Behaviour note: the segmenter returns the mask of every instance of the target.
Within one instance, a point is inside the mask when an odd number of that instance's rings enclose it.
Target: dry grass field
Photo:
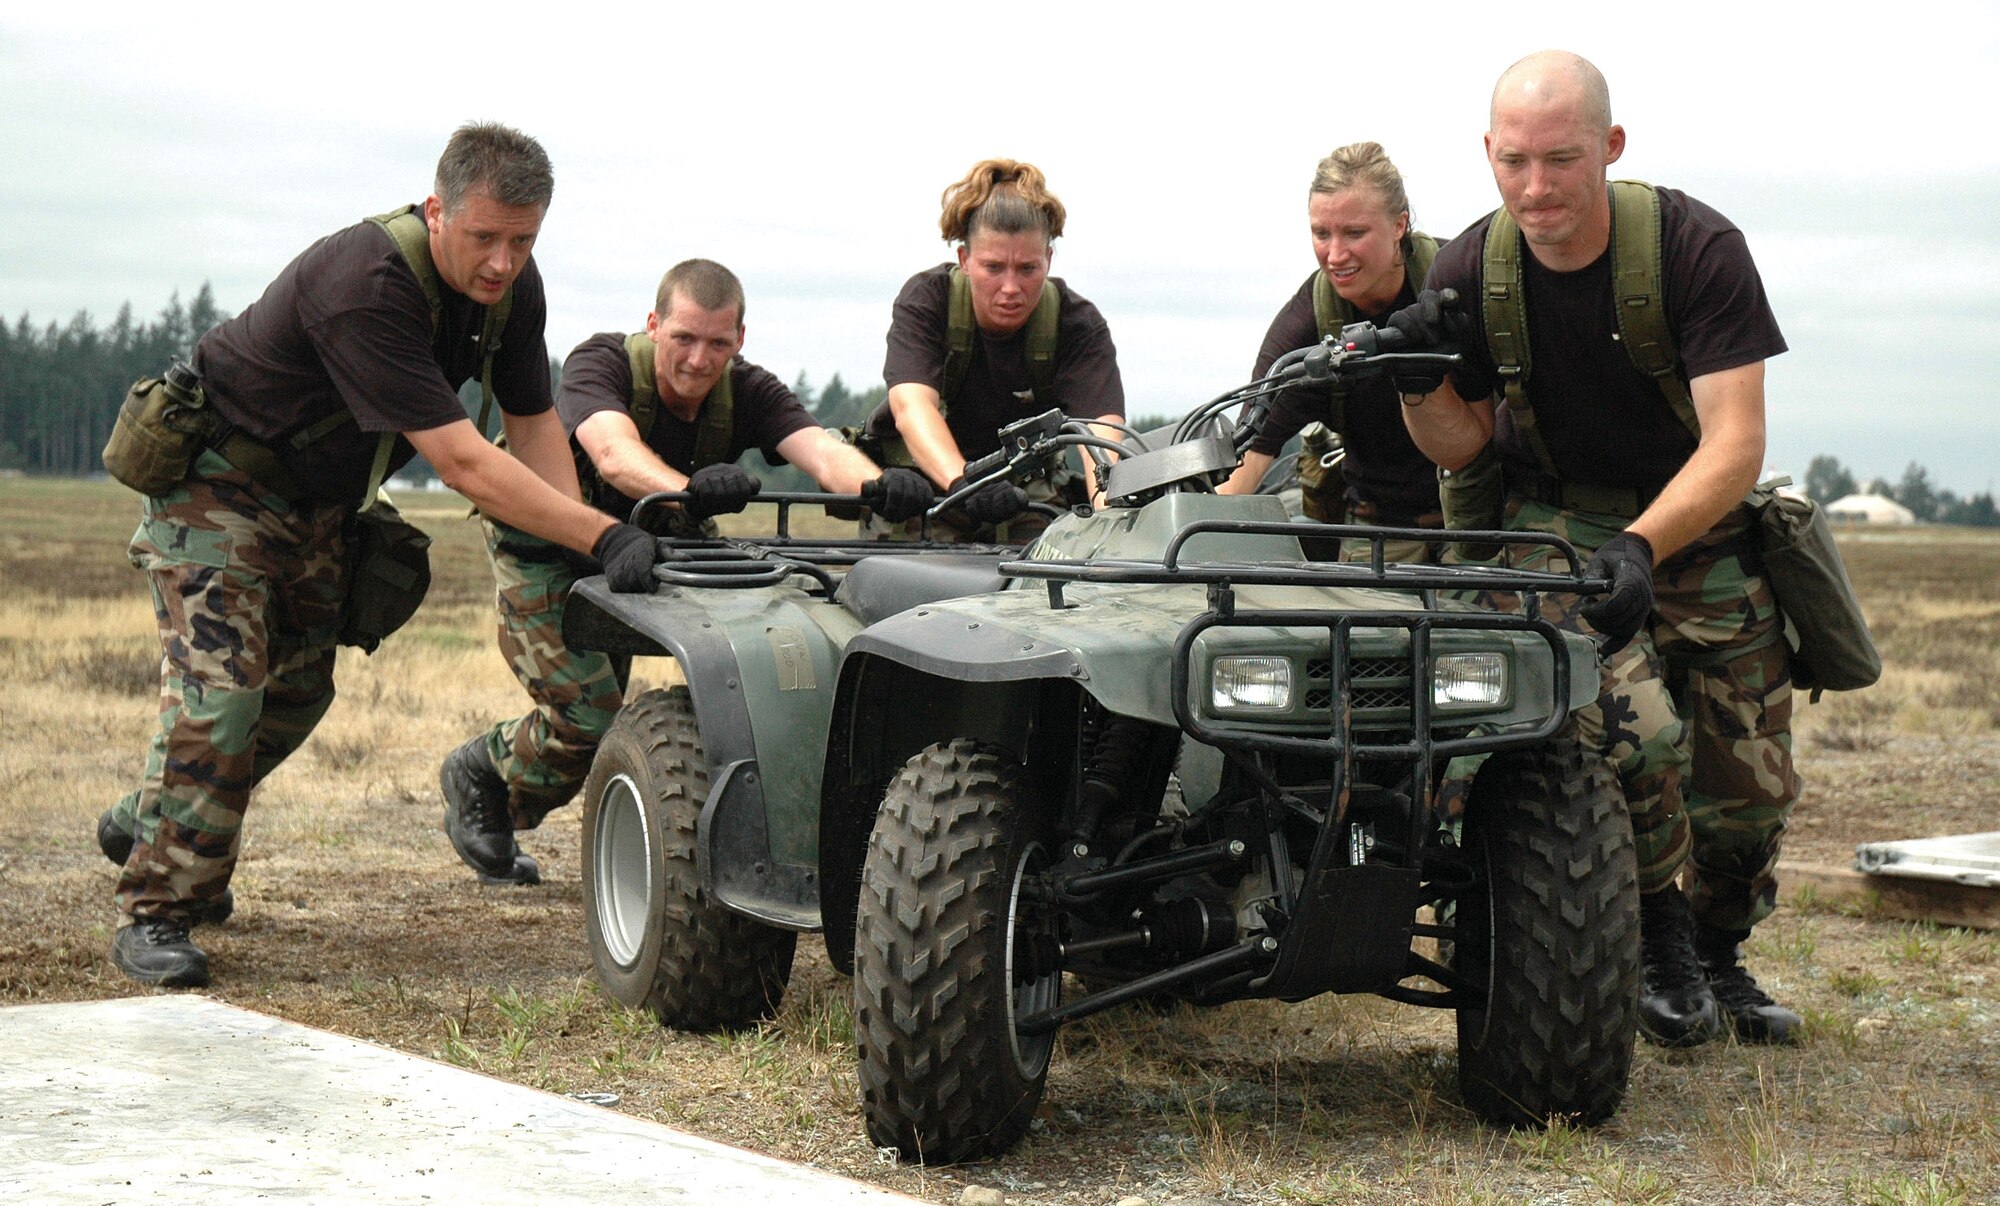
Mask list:
[[[406,509],[437,537],[434,595],[413,625],[372,657],[343,652],[339,699],[316,737],[260,790],[248,819],[233,920],[197,934],[214,961],[216,998],[558,1092],[615,1092],[623,1111],[951,1204],[969,1183],[1002,1188],[1011,1202],[1103,1206],[1131,1194],[1153,1202],[1977,1202],[2000,1193],[2000,934],[1897,922],[1793,894],[1752,942],[1753,969],[1810,1023],[1805,1042],[1781,1051],[1718,1045],[1675,1054],[1641,1046],[1625,1108],[1602,1129],[1512,1133],[1480,1125],[1457,1104],[1450,1018],[1366,997],[1161,1013],[1122,1010],[1064,1030],[1042,1117],[1019,1151],[993,1164],[936,1171],[884,1163],[861,1131],[846,983],[807,940],[782,1015],[762,1029],[721,1037],[671,1034],[599,993],[583,937],[577,808],[565,809],[524,841],[546,876],[540,888],[479,888],[440,832],[439,758],[476,729],[524,706],[492,644],[488,578],[475,527],[448,496],[412,496]],[[108,963],[114,874],[93,843],[94,818],[136,778],[154,711],[158,654],[142,578],[122,556],[137,507],[116,484],[0,479],[0,1005],[143,994]],[[1845,865],[1856,842],[2000,829],[2000,533],[1924,529],[1849,537],[1844,546],[1891,668],[1878,688],[1800,708],[1800,762],[1808,781],[1787,856]]]

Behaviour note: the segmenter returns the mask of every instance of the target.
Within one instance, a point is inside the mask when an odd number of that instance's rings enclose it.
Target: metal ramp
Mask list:
[[[1855,869],[1869,874],[1940,880],[1981,888],[2000,888],[2000,832],[1861,844],[1856,848]]]

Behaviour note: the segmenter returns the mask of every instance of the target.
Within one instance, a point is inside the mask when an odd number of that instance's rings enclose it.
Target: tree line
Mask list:
[[[1823,505],[1855,493],[1867,493],[1889,498],[1909,509],[1920,522],[1985,527],[2000,526],[2000,512],[1990,491],[1962,498],[1950,490],[1936,487],[1924,466],[1912,461],[1897,484],[1878,477],[1861,486],[1851,472],[1832,456],[1815,456],[1809,464],[1803,486],[1808,496]]]
[[[102,474],[101,452],[128,387],[140,377],[160,374],[173,359],[187,357],[202,334],[232,316],[217,306],[210,283],[204,282],[191,301],[184,304],[178,291],[151,321],[137,321],[130,303],[123,304],[109,325],[101,328],[88,311],[79,311],[66,323],[36,324],[26,312],[11,325],[0,319],[0,470],[67,476]],[[815,391],[803,373],[794,388],[807,408],[827,427],[857,426],[886,395],[884,388],[854,392],[836,374]],[[786,465],[763,473],[773,489],[813,489],[803,472]],[[478,382],[472,380],[460,392],[469,416],[477,417],[480,402]],[[417,480],[436,476],[419,458],[401,475]],[[550,360],[551,384],[560,383],[560,361]]]
[[[0,321],[0,469],[56,475],[92,475],[102,471],[100,454],[128,385],[138,378],[160,372],[175,357],[188,355],[200,335],[231,315],[217,308],[210,285],[205,281],[190,302],[183,304],[178,291],[152,321],[136,322],[130,303],[123,304],[108,327],[100,329],[87,310],[78,312],[66,323],[37,327],[25,312],[13,326]],[[2000,527],[2000,514],[1991,491],[1962,497],[1931,482],[1928,471],[1913,461],[1896,484],[1880,478],[1866,483],[1865,490],[1896,500],[1925,522]],[[858,426],[887,395],[882,385],[855,392],[837,373],[816,389],[802,372],[793,389],[814,417],[830,428]],[[1808,495],[1823,504],[1859,491],[1863,486],[1835,457],[1814,456],[1802,484]],[[809,490],[812,483],[793,466],[757,469],[770,489]],[[478,383],[470,381],[461,393],[471,416],[478,413]],[[405,475],[432,476],[420,461]],[[551,360],[551,381],[560,381],[560,363]]]
[[[210,285],[205,282],[190,303],[183,305],[178,292],[152,322],[136,322],[129,302],[122,306],[108,327],[100,329],[87,311],[80,311],[65,324],[52,322],[38,329],[25,312],[12,327],[0,320],[0,468],[60,475],[82,475],[102,472],[100,454],[127,389],[139,377],[158,374],[177,356],[186,356],[198,337],[229,316],[217,308]]]

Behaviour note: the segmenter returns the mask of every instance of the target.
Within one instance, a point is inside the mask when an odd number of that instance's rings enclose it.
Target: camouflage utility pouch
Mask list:
[[[163,377],[144,377],[132,385],[115,418],[113,429],[101,457],[111,477],[144,495],[154,497],[163,496],[187,477],[192,461],[215,434],[216,420],[201,390],[199,379],[187,364],[176,361]]]
[[[1757,530],[1764,573],[1782,612],[1795,686],[1811,690],[1815,699],[1822,690],[1855,690],[1877,682],[1883,665],[1822,509],[1812,500],[1781,493],[1775,487],[1789,483],[1789,479],[1778,479],[1755,487],[1749,499],[1757,515]]]
[[[406,520],[379,490],[395,436],[385,433],[381,438],[363,505],[346,522],[348,584],[337,641],[372,653],[386,637],[401,628],[413,616],[427,593],[431,578],[428,550],[432,538]]]

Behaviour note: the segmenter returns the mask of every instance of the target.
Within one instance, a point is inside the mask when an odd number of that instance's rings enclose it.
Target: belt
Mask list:
[[[220,432],[211,442],[211,447],[233,466],[272,493],[295,506],[305,499],[305,491],[269,447],[230,425]]]
[[[1660,491],[1630,487],[1571,482],[1537,475],[1523,479],[1509,478],[1507,485],[1509,494],[1524,496],[1561,509],[1587,512],[1629,520],[1637,518],[1656,497]]]
[[[1440,509],[1413,516],[1392,514],[1379,504],[1356,499],[1349,503],[1349,512],[1356,521],[1381,526],[1440,529],[1445,527],[1444,515]]]

